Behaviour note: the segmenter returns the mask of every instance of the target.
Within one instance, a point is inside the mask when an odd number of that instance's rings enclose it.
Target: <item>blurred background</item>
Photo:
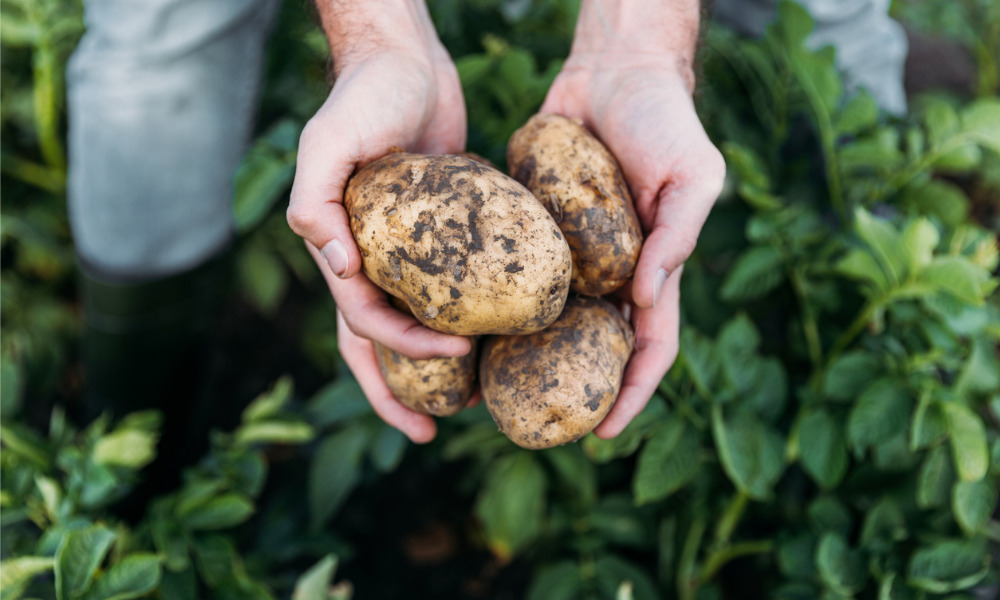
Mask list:
[[[3,318],[0,345],[0,579],[3,598],[438,598],[580,598],[981,599],[998,597],[1000,390],[997,246],[1000,214],[1000,5],[990,0],[896,0],[890,14],[904,25],[910,45],[904,80],[910,113],[888,116],[867,93],[846,94],[831,49],[810,52],[803,42],[814,26],[808,11],[788,2],[762,39],[746,39],[714,23],[704,27],[696,102],[709,135],[728,159],[727,185],[684,271],[681,355],[648,408],[621,436],[536,452],[520,450],[500,435],[482,406],[440,421],[437,440],[417,447],[375,417],[337,352],[334,306],[319,273],[284,217],[300,129],[329,93],[329,55],[309,2],[285,0],[270,43],[254,142],[236,174],[234,206],[238,230],[233,276],[211,333],[210,386],[212,433],[192,442],[205,456],[185,466],[156,455],[164,414],[150,411],[92,421],[81,405],[80,310],[74,254],[66,217],[65,64],[84,28],[78,0],[0,0],[0,187],[0,309]],[[429,0],[436,27],[457,64],[468,104],[469,148],[503,166],[506,141],[539,107],[568,50],[579,4],[570,0]]]

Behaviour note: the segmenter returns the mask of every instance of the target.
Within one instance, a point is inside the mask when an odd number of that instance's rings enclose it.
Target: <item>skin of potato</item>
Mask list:
[[[603,420],[617,398],[625,368],[634,346],[634,337],[630,326],[614,305],[604,299],[571,296],[561,316],[545,330],[526,336],[494,336],[485,341],[480,362],[480,382],[487,409],[502,432],[516,444],[527,449],[542,449],[578,440],[591,431]]]
[[[475,389],[476,377],[476,338],[471,336],[472,349],[467,355],[460,357],[447,357],[418,360],[407,357],[378,343],[374,343],[377,361],[384,379],[391,392],[402,404],[418,412],[434,416],[449,416],[457,413],[467,404]]]
[[[522,334],[541,330],[558,317],[567,299],[572,267],[569,246],[552,217],[530,192],[504,173],[468,158],[458,156],[397,153],[379,159],[359,171],[350,181],[343,200],[366,274],[378,287],[405,301],[416,318],[429,328],[455,335]]]
[[[511,136],[507,151],[508,164],[512,176],[527,187],[546,207],[558,223],[570,246],[573,258],[572,291],[589,296],[605,295],[624,285],[633,275],[643,240],[642,230],[626,183],[615,157],[579,121],[552,114],[537,114]]]

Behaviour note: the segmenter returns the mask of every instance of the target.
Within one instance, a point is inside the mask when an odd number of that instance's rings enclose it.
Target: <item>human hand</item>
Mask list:
[[[621,294],[636,333],[636,349],[626,369],[617,402],[594,433],[603,438],[615,437],[645,406],[678,353],[679,311],[679,285],[683,263],[694,249],[703,224],[722,187],[725,174],[725,161],[706,135],[691,100],[694,80],[691,66],[698,26],[697,1],[685,7],[663,5],[654,12],[628,1],[594,0],[583,3],[570,56],[551,88],[541,110],[579,119],[616,155],[630,189],[646,236],[632,282]]]
[[[399,406],[389,408],[379,387],[385,388],[369,340],[373,340],[413,358],[465,355],[471,348],[466,338],[434,332],[389,305],[386,295],[360,272],[361,260],[342,201],[348,179],[356,169],[387,154],[393,146],[420,153],[456,153],[464,150],[466,130],[464,102],[455,66],[437,38],[423,2],[393,3],[392,8],[371,1],[318,3],[335,62],[336,82],[327,100],[304,129],[300,139],[297,166],[287,217],[292,230],[302,236],[323,274],[337,304],[342,353],[381,418],[416,441],[427,441],[434,436],[434,420]]]

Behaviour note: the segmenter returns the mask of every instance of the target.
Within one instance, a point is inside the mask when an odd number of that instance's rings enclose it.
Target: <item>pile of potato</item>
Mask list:
[[[466,405],[476,388],[476,336],[483,336],[478,373],[484,401],[497,426],[517,445],[536,450],[575,441],[595,428],[613,406],[634,345],[630,324],[612,303],[599,297],[620,289],[632,276],[642,243],[640,224],[619,166],[610,152],[577,121],[555,115],[539,114],[511,136],[507,156],[512,178],[474,156],[391,154],[362,168],[349,182],[344,201],[367,277],[393,297],[394,304],[433,330],[470,337],[474,348],[466,357],[414,360],[376,344],[378,363],[391,391],[406,407],[439,417],[454,414]]]

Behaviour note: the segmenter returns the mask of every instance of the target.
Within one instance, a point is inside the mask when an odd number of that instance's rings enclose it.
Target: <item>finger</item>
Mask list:
[[[393,308],[387,299],[387,295],[363,275],[346,280],[339,279],[331,271],[315,248],[306,244],[324,276],[347,327],[357,336],[374,341],[414,359],[424,359],[438,357],[464,356],[472,350],[469,338],[441,333],[425,327],[416,319]]]
[[[339,128],[333,123],[328,123],[318,114],[305,127],[300,137],[295,175],[286,216],[290,226],[295,232],[317,248],[333,274],[341,278],[353,277],[361,268],[361,257],[350,229],[348,215],[342,204],[344,189],[357,164],[358,156],[344,135],[335,135]]]
[[[654,309],[636,309],[633,314],[636,334],[636,350],[628,364],[623,379],[623,384],[617,401],[603,421],[594,431],[596,436],[607,439],[615,437],[641,412],[655,392],[661,380],[676,358],[678,350],[679,318],[679,284],[683,268],[679,268],[666,280],[661,300]]]
[[[705,168],[705,174],[684,184],[669,184],[660,190],[652,230],[644,241],[633,279],[632,288],[632,298],[638,308],[648,309],[655,306],[667,278],[678,269],[694,250],[701,230],[722,188],[725,167],[720,155],[712,148],[711,156],[718,155],[720,162],[713,166]]]
[[[479,404],[482,400],[482,394],[481,389],[477,388],[472,395],[466,404],[465,408],[470,408],[475,406]]]
[[[389,425],[401,431],[414,443],[427,443],[436,436],[436,424],[431,417],[413,411],[400,404],[388,388],[378,367],[373,344],[369,341],[354,335],[347,326],[342,314],[338,311],[337,319],[338,331],[338,344],[345,361],[357,380],[365,395],[378,416]]]

